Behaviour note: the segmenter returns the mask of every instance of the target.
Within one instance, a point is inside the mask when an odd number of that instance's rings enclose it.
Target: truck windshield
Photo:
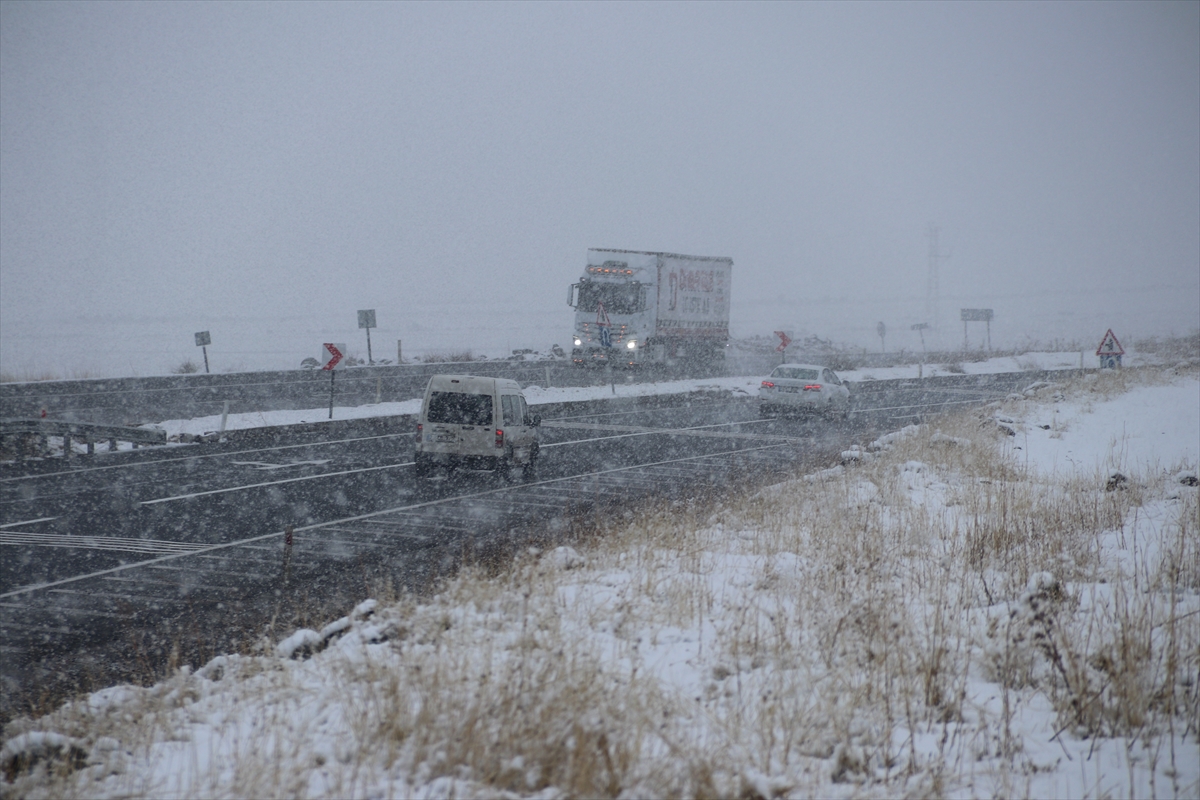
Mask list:
[[[490,395],[449,392],[432,392],[426,416],[428,422],[469,425],[490,426],[493,420],[493,400]]]
[[[640,284],[620,284],[589,282],[579,283],[577,310],[585,312],[594,312],[598,310],[598,304],[602,302],[609,314],[630,314],[639,312],[644,308]]]

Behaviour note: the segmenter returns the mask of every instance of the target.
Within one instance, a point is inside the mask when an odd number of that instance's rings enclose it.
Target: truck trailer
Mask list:
[[[589,248],[584,276],[570,286],[568,304],[575,309],[572,361],[579,366],[607,365],[625,367],[649,365],[717,367],[723,364],[729,337],[729,298],[732,258],[682,255],[673,253]]]

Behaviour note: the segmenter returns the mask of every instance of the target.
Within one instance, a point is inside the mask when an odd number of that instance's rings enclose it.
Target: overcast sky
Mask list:
[[[940,323],[950,344],[961,341],[960,307],[995,307],[997,339],[1099,338],[1109,324],[1127,336],[1189,331],[1200,325],[1200,7],[1198,3],[407,3],[0,3],[0,369],[161,372],[195,353],[192,332],[207,329],[236,365],[290,367],[331,337],[358,341],[355,310],[377,309],[376,346],[394,355],[394,340],[487,352],[568,342],[572,323],[566,287],[579,277],[589,246],[733,257],[732,310],[735,335],[767,334],[778,327],[873,347],[876,321],[886,321],[899,348],[926,314],[930,223],[940,230]]]

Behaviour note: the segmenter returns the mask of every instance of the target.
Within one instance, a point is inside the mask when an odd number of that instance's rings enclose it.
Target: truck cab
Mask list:
[[[568,304],[576,309],[572,359],[576,365],[594,365],[635,366],[646,359],[649,334],[653,329],[653,272],[643,267],[631,267],[628,261],[609,260],[597,265],[589,265],[579,282],[570,286]]]

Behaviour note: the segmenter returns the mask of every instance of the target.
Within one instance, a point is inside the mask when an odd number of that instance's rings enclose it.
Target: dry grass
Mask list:
[[[1140,338],[1133,341],[1133,348],[1136,352],[1151,354],[1159,358],[1165,363],[1176,361],[1188,362],[1194,366],[1200,362],[1200,330],[1193,330],[1189,335],[1170,337],[1153,337]]]

